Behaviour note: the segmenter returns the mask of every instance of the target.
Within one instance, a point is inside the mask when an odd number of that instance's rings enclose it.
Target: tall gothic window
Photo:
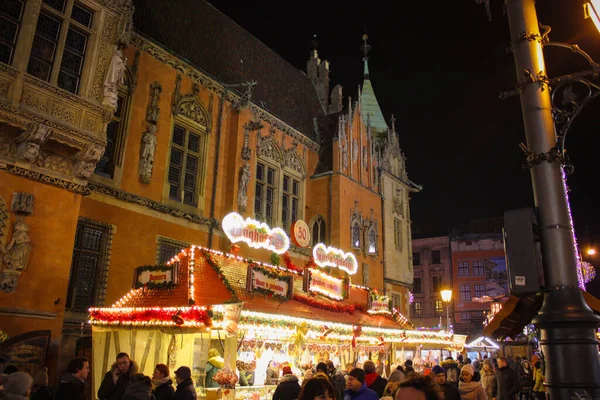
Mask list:
[[[94,33],[91,28],[94,15],[93,11],[72,0],[44,0],[38,19],[27,70],[28,73],[40,79],[56,84],[61,88],[74,93],[78,93],[86,54],[89,46],[89,38]],[[68,25],[66,29],[62,29],[64,25]],[[60,65],[56,61],[60,59]]]
[[[195,207],[198,203],[198,183],[200,172],[202,139],[201,135],[181,125],[175,124],[173,130],[168,176],[169,188],[169,198]]]
[[[67,309],[78,311],[86,311],[89,307],[102,305],[104,298],[109,259],[112,230],[112,226],[80,217],[77,228],[74,247],[66,305]]]
[[[275,169],[264,163],[257,163],[254,207],[255,211],[255,218],[259,221],[265,222],[267,225],[272,226],[274,214],[274,200],[277,196],[276,175],[277,175]]]
[[[96,167],[95,173],[112,178],[114,177],[115,167],[119,162],[120,154],[123,150],[127,119],[127,115],[129,107],[129,95],[127,90],[124,88],[119,90],[118,97],[117,109],[110,123],[108,123],[106,132],[107,138],[107,144],[104,152]]]
[[[12,61],[22,18],[24,6],[24,2],[21,0],[3,0],[0,9],[0,31],[0,62],[10,64]]]
[[[361,232],[362,230],[359,223],[355,222],[352,226],[351,231],[351,243],[352,247],[357,248],[361,248]]]
[[[402,251],[402,238],[403,240],[402,233],[402,221],[399,219],[395,218],[394,221],[394,244],[396,249],[400,251]]]
[[[324,217],[319,216],[313,223],[312,230],[312,247],[319,243],[326,243],[326,223]]]
[[[298,218],[298,213],[300,201],[300,181],[289,175],[285,174],[283,175],[282,194],[282,224],[284,231],[289,231],[291,226]]]
[[[377,232],[374,226],[372,226],[369,230],[367,236],[367,253],[371,255],[375,255],[377,252]]]

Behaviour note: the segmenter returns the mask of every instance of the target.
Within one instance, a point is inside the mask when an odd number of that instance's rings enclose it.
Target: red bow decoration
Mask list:
[[[327,335],[331,333],[333,329],[326,327],[328,326],[323,326],[322,329],[323,334],[321,335],[319,339],[321,340],[325,340],[327,336]]]
[[[352,347],[354,349],[356,349],[356,343],[357,339],[362,333],[362,327],[360,326],[353,326],[353,330]]]

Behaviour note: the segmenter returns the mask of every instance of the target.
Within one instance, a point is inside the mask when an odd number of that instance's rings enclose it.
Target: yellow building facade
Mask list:
[[[0,329],[12,337],[33,330],[51,330],[51,346],[48,363],[55,373],[75,352],[78,339],[89,334],[87,308],[112,304],[131,288],[134,267],[164,263],[190,243],[228,252],[230,244],[219,222],[231,211],[289,231],[296,220],[306,220],[312,235],[311,245],[321,242],[355,254],[359,272],[351,277],[352,283],[390,291],[385,279],[386,247],[381,148],[376,147],[369,114],[363,112],[360,92],[358,98],[344,100],[341,87],[329,88],[329,65],[313,50],[307,62],[307,73],[299,71],[205,1],[182,0],[176,10],[166,1],[66,0],[53,2],[10,0],[20,11],[1,16],[16,26],[11,54],[0,60],[0,243],[3,253],[0,294]],[[311,258],[311,249],[291,246],[289,253],[294,264],[302,268]],[[239,255],[269,262],[272,253],[243,246]],[[394,291],[405,296],[409,288],[401,286]],[[408,314],[408,306],[401,302],[401,313]],[[398,278],[408,285],[408,277]]]

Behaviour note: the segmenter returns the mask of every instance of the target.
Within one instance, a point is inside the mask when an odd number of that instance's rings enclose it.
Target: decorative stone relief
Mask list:
[[[351,240],[351,247],[358,249],[362,247],[362,240],[361,235],[363,228],[363,216],[361,210],[360,212],[358,206],[358,202],[356,199],[354,203],[355,204],[354,209],[350,213]]]
[[[97,163],[100,159],[105,151],[105,147],[91,144],[84,150],[76,154],[74,158],[75,163],[73,167],[73,173],[75,177],[82,179],[88,179],[94,171]]]
[[[396,188],[395,193],[393,196],[393,212],[404,217],[404,202],[402,196],[402,191],[400,188]]]
[[[32,215],[34,208],[34,198],[33,194],[22,192],[14,192],[11,207],[11,211],[17,214],[24,215]]]
[[[143,133],[141,141],[139,166],[138,168],[139,178],[142,183],[149,184],[151,180],[152,176],[154,158],[157,144],[157,136],[156,134],[160,111],[158,104],[159,104],[160,94],[162,91],[162,86],[157,82],[150,85],[150,99],[146,115],[146,120],[150,125],[147,131]]]
[[[348,168],[348,143],[346,142],[344,142],[342,149],[342,169],[345,170]]]
[[[244,89],[242,95],[235,100],[233,104],[233,108],[234,108],[238,111],[248,108],[251,103],[252,96],[252,92],[257,83],[256,81],[251,81],[240,84]]]
[[[23,217],[19,216],[13,225],[13,233],[9,242],[8,239],[8,232],[9,218],[5,201],[0,195],[0,230],[0,252],[1,254],[0,267],[4,266],[0,271],[0,290],[11,293],[15,291],[21,276],[22,271],[26,269],[32,246],[30,238],[28,233],[29,229],[28,225],[23,221]],[[25,208],[33,209],[33,195],[22,193],[19,197],[25,199]],[[13,204],[18,211],[20,204],[20,199],[16,203],[13,198]],[[25,212],[24,215],[31,215]]]
[[[284,159],[283,154],[281,150],[277,144],[275,140],[275,130],[272,126],[269,131],[269,134],[263,137],[258,130],[257,155],[264,158],[270,158],[278,164],[283,166]]]
[[[365,263],[363,263],[362,266],[362,285],[364,286],[368,286],[369,282],[369,264]]]
[[[247,207],[247,189],[251,176],[251,166],[247,163],[240,168],[238,183],[238,197],[237,195],[238,208],[241,212],[245,212]]]
[[[94,81],[92,93],[92,97],[95,99],[100,99],[102,91],[102,85],[104,77],[104,72],[109,55],[110,50],[111,46],[107,40],[101,40],[99,49],[98,54],[98,58],[96,63],[96,67],[94,73]]]
[[[25,131],[18,136],[15,140],[17,147],[17,152],[16,156],[18,159],[27,161],[31,163],[35,163],[39,155],[41,145],[44,143],[50,134],[51,130],[46,125],[39,123],[34,123]]]
[[[122,47],[120,45],[115,47],[103,84],[103,99],[102,104],[111,108],[116,112],[118,101],[118,90],[119,86],[125,83],[124,76],[127,59],[123,57]]]
[[[205,108],[198,98],[200,87],[197,83],[192,84],[192,93],[185,95],[181,95],[180,91],[181,79],[181,74],[177,74],[176,81],[175,90],[173,95],[172,110],[173,115],[176,116],[180,114],[193,121],[205,127],[209,133],[211,129],[211,122],[210,117]]]
[[[304,163],[301,158],[297,151],[297,147],[298,143],[294,141],[291,148],[285,151],[284,160],[284,165],[289,168],[297,172],[301,175],[302,179],[304,179],[306,175],[305,170]]]
[[[53,104],[51,115],[61,121],[71,124],[75,124],[76,120],[74,111],[56,104],[54,106]]]
[[[42,150],[40,153],[36,163],[39,166],[47,169],[53,171],[61,173],[65,175],[69,175],[72,173],[73,165],[72,161],[66,157],[61,155],[47,152]]]
[[[47,101],[46,99],[42,99],[31,95],[29,94],[24,94],[22,104],[26,106],[27,107],[40,111],[42,113],[47,113],[48,108]]]

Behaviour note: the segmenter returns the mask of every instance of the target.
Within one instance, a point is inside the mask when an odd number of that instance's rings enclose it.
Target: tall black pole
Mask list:
[[[562,155],[553,149],[556,144],[556,136],[552,114],[552,108],[540,34],[534,0],[506,0],[506,5],[521,101],[535,204],[538,211],[546,291],[542,308],[532,322],[541,329],[541,339],[540,344],[546,360],[546,386],[552,399],[568,400],[578,398],[585,393],[593,399],[600,399],[600,360],[595,332],[600,320],[586,304],[578,285],[577,264],[561,167]]]

